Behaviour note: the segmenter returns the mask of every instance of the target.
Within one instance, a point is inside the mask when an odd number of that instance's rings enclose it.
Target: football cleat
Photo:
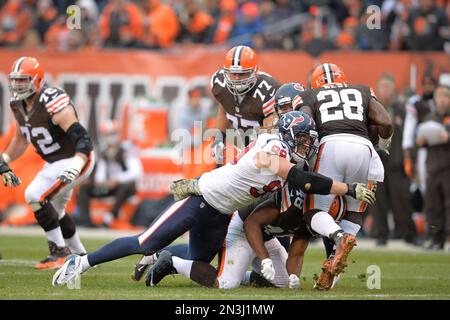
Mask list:
[[[81,273],[83,273],[82,269],[81,256],[77,255],[70,255],[67,259],[63,265],[54,275],[52,281],[52,286],[58,286],[68,284],[75,284],[77,280]]]
[[[149,256],[144,255],[141,259],[136,265],[134,269],[134,274],[131,276],[132,280],[136,281],[140,281],[142,277],[148,268],[149,267],[155,263],[156,259],[158,259],[158,254],[156,253]]]
[[[64,263],[66,259],[66,257],[70,255],[70,250],[66,247],[57,247],[56,243],[52,242],[53,241],[48,241],[49,251],[50,249],[50,255],[42,260],[37,264],[36,263],[35,268],[40,270],[49,269],[55,269],[61,267]]]
[[[324,261],[322,268],[322,271],[319,277],[314,286],[315,289],[320,290],[328,290],[332,287],[334,276],[331,271],[332,261],[332,259],[328,258]]]
[[[331,265],[331,273],[336,276],[343,272],[346,266],[347,258],[350,252],[356,244],[356,238],[353,234],[345,233],[336,241],[336,252]]]
[[[160,252],[157,260],[153,266],[149,269],[146,278],[146,285],[148,287],[157,285],[166,275],[177,273],[173,266],[172,255],[169,251],[164,250]]]

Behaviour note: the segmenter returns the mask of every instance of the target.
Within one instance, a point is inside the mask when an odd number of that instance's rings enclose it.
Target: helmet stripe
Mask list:
[[[327,81],[327,83],[333,83],[333,79],[330,66],[328,63],[324,63],[326,64],[323,64],[323,68]]]
[[[242,52],[244,48],[244,46],[238,46],[234,52],[233,61],[232,65],[235,66],[240,66],[240,63]]]
[[[20,69],[20,67],[22,63],[27,57],[21,57],[16,63],[14,67],[13,73],[14,72],[18,72]]]

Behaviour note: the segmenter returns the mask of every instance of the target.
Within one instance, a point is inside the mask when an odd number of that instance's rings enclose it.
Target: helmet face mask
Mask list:
[[[30,75],[26,75],[10,73],[9,78],[9,90],[17,99],[22,100],[27,98],[34,94],[36,91],[34,84],[34,80]]]
[[[290,111],[294,111],[296,107],[302,100],[300,96],[301,92],[305,91],[305,88],[300,84],[295,82],[291,82],[282,85],[275,93],[275,100],[274,107],[276,114],[280,117],[284,114]]]
[[[240,71],[224,68],[225,80],[226,85],[229,91],[235,95],[240,95],[244,94],[248,92],[253,88],[257,81],[257,72],[253,69],[242,70]]]
[[[291,111],[282,115],[278,123],[279,134],[283,141],[287,143],[291,150],[291,158],[294,163],[303,163],[309,161],[317,151],[317,148],[315,144],[318,136],[313,119],[307,113],[296,111]]]
[[[310,160],[314,155],[318,151],[314,143],[318,135],[314,132],[310,132],[310,134],[302,133],[297,134],[294,138],[294,148],[292,148],[292,159],[297,163],[306,162]]]

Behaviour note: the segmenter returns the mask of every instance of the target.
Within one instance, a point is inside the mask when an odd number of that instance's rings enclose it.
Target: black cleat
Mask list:
[[[132,280],[136,281],[140,281],[145,272],[148,268],[151,265],[149,264],[143,264],[137,263],[134,270],[134,274],[132,276]]]
[[[170,274],[177,273],[173,266],[172,258],[172,254],[168,251],[164,250],[159,253],[158,258],[154,265],[149,269],[146,278],[146,285],[148,287],[157,285],[164,277]]]

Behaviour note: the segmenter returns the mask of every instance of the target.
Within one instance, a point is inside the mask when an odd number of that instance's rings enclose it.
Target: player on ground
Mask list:
[[[225,58],[224,66],[211,77],[211,92],[219,104],[219,109],[217,119],[217,128],[222,133],[222,137],[216,137],[212,146],[213,154],[218,164],[224,164],[224,154],[227,129],[238,130],[243,141],[237,143],[237,147],[241,148],[247,145],[250,141],[250,137],[254,136],[254,130],[262,126],[272,125],[274,113],[274,94],[281,84],[274,78],[270,75],[260,70],[258,58],[254,50],[246,46],[236,46],[229,50]]]
[[[312,89],[301,94],[303,102],[299,105],[301,110],[312,116],[316,122],[320,140],[320,146],[314,171],[348,183],[362,182],[368,183],[369,187],[384,179],[384,168],[378,155],[369,139],[368,126],[373,125],[377,126],[379,137],[379,145],[383,150],[388,148],[393,132],[392,122],[389,115],[385,109],[378,101],[369,87],[361,85],[346,85],[345,80],[345,75],[339,67],[333,64],[326,63],[317,67],[312,74]],[[362,223],[362,214],[365,210],[366,204],[346,196],[347,208],[346,219],[338,225],[327,212],[334,198],[327,195],[307,195],[305,202],[305,219],[312,230],[334,241],[336,245],[336,252],[334,256],[326,260],[323,266],[322,276],[327,275],[329,277],[320,277],[315,286],[319,289],[329,289],[333,283],[329,281],[343,271],[346,265],[346,259],[356,242],[355,236],[359,230]]]
[[[224,288],[234,287],[240,283],[243,273],[252,259],[254,254],[251,250],[243,251],[244,246],[249,249],[248,243],[240,241],[243,238],[239,236],[240,230],[242,233],[242,221],[237,214],[234,220],[235,227],[231,230],[236,234],[228,234],[228,239],[225,250],[222,251],[222,262],[218,271],[206,262],[200,261],[185,260],[178,257],[172,257],[168,251],[161,253],[156,263],[148,272],[146,283],[150,287],[160,282],[163,277],[171,273],[175,270],[179,273],[203,285]],[[294,161],[301,172],[304,172],[304,167],[305,161],[311,157],[314,152],[314,140],[318,137],[315,129],[315,125],[311,118],[303,113],[295,111],[284,114],[279,121],[279,134],[283,141],[284,141],[296,151],[291,154]],[[280,248],[277,246],[278,242],[269,243],[273,255],[278,257],[277,261],[282,261],[282,257],[286,258],[285,254],[280,256]],[[286,279],[285,283],[280,279],[277,284],[280,286],[286,286],[287,280],[286,271],[282,262],[278,278]],[[232,250],[233,257],[229,258],[228,248],[238,244],[242,245],[241,250]],[[263,260],[261,266],[263,275],[268,267],[265,263],[268,262]],[[314,191],[327,194],[328,188],[323,187]],[[225,265],[230,269],[226,274],[221,274]],[[242,262],[236,261],[237,257],[243,258]],[[233,259],[232,263],[228,262],[227,259]],[[234,275],[231,271],[238,272]]]
[[[225,238],[231,214],[240,208],[255,202],[260,197],[269,192],[274,192],[280,189],[285,181],[310,192],[349,194],[362,200],[373,202],[374,195],[361,184],[347,185],[317,174],[307,172],[290,162],[291,158],[296,159],[297,152],[303,148],[301,144],[301,136],[295,129],[311,118],[301,114],[293,117],[288,135],[281,136],[266,134],[260,135],[236,161],[204,174],[198,179],[176,181],[172,186],[172,191],[178,201],[160,214],[146,231],[139,235],[117,239],[98,250],[85,256],[72,255],[54,275],[52,285],[61,285],[75,281],[81,273],[98,264],[133,254],[151,254],[167,246],[184,233],[189,231],[189,252],[193,260],[209,263],[220,249]],[[187,269],[193,268],[192,264]]]
[[[305,90],[303,86],[299,83],[291,82],[282,85],[276,92],[274,98],[274,104],[273,106],[275,111],[273,119],[273,125],[265,127],[269,130],[265,133],[271,133],[270,130],[276,129],[276,133],[278,130],[277,123],[280,116],[286,112],[293,111],[295,107],[300,101],[299,93]],[[159,252],[148,256],[142,257],[135,267],[132,279],[138,281],[141,279],[147,268],[157,260]],[[170,251],[169,252],[174,256],[184,259],[190,259],[189,255],[188,244],[178,244],[180,245],[171,246],[163,249]],[[257,204],[265,201],[267,197],[261,197],[257,203],[254,203],[248,207],[239,210],[239,214],[247,216],[257,205]],[[289,246],[289,238],[285,237],[282,243],[283,247],[287,250]],[[230,224],[229,232],[232,227]],[[231,252],[230,251],[227,247],[227,252]],[[237,222],[232,225],[236,226]],[[246,211],[246,214],[241,213]]]
[[[44,82],[44,71],[37,59],[30,57],[22,57],[14,62],[9,78],[12,97],[10,101],[10,106],[16,120],[17,131],[14,137],[0,158],[0,170],[4,183],[14,187],[20,184],[19,178],[11,170],[7,164],[22,156],[30,142],[37,152],[46,163],[27,188],[25,192],[25,199],[32,209],[39,224],[45,232],[48,239],[50,255],[35,266],[39,269],[58,268],[63,264],[66,257],[69,253],[85,254],[86,251],[77,234],[75,225],[72,219],[64,210],[72,194],[72,189],[90,174],[94,164],[91,140],[85,128],[79,123],[76,111],[68,95],[61,89],[54,87],[46,86]]]

